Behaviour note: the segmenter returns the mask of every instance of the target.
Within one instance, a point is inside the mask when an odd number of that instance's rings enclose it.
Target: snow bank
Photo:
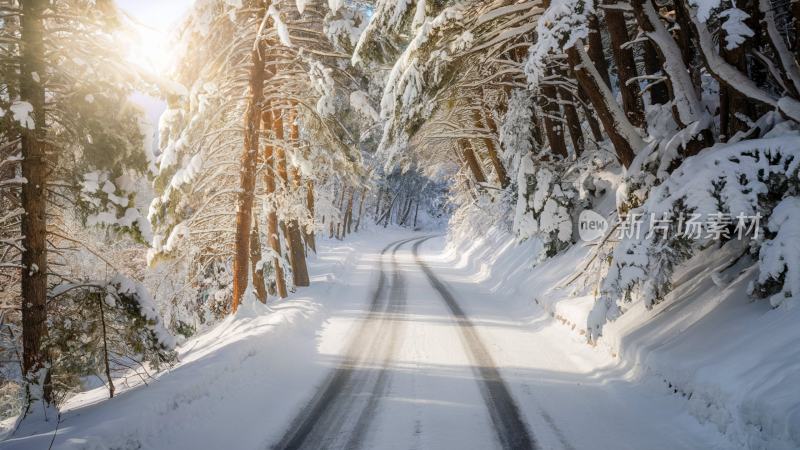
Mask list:
[[[722,248],[712,248],[696,255],[675,271],[673,291],[660,303],[649,310],[640,302],[615,321],[608,324],[596,345],[597,351],[610,353],[631,377],[662,381],[670,392],[685,399],[689,411],[699,422],[713,424],[736,447],[759,449],[787,449],[800,447],[800,340],[800,308],[772,309],[768,300],[751,301],[746,288],[758,275],[753,261],[743,260],[731,264],[741,252],[740,243],[733,241]],[[597,295],[599,280],[575,276],[591,263],[590,247],[577,246],[533,268],[542,246],[534,240],[517,245],[516,238],[495,227],[477,238],[470,229],[452,230],[448,250],[458,267],[469,268],[475,279],[497,292],[517,298],[518,305],[507,305],[503,308],[543,308],[554,318],[584,336]]]
[[[207,333],[188,341],[179,348],[180,363],[170,371],[162,374],[148,386],[130,387],[113,399],[106,400],[105,389],[101,388],[77,395],[65,404],[54,448],[73,449],[144,448],[224,448],[228,442],[248,443],[242,447],[258,447],[265,435],[261,433],[279,418],[278,412],[286,404],[287,396],[253,396],[257,392],[271,392],[275,394],[291,388],[293,382],[303,382],[304,376],[292,376],[299,361],[314,354],[314,336],[322,318],[319,306],[308,301],[296,300],[276,306],[273,313],[229,318]],[[46,448],[53,436],[53,424],[37,422],[24,425],[11,440],[5,442],[4,448]],[[225,423],[235,418],[238,423],[227,432],[221,432],[220,422]],[[259,434],[247,433],[242,430],[257,430]]]

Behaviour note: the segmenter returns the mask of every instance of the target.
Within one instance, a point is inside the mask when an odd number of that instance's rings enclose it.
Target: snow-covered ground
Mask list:
[[[673,397],[664,404],[688,411],[695,421],[712,426],[729,441],[722,446],[761,449],[800,449],[800,326],[800,312],[797,308],[773,310],[768,301],[754,301],[747,294],[747,284],[757,276],[755,268],[744,261],[732,264],[741,252],[738,241],[733,241],[721,248],[711,247],[676,269],[672,291],[663,302],[648,310],[640,302],[615,321],[608,323],[591,353],[577,360],[584,364],[591,360],[606,367],[595,371],[596,380],[607,385],[623,381],[643,387],[651,395]],[[534,242],[515,245],[515,239],[498,229],[493,229],[478,240],[460,240],[461,245],[451,244],[443,254],[454,260],[471,279],[487,287],[493,302],[511,298],[501,310],[518,309],[520,315],[533,315],[526,319],[532,328],[541,323],[571,331],[570,338],[588,348],[585,336],[595,298],[592,286],[581,286],[575,275],[587,265],[591,248],[579,245],[531,270],[531,259],[537,248]],[[642,412],[653,423],[676,430],[654,416],[662,411]],[[509,347],[509,353],[523,359],[525,353]],[[546,311],[555,321],[541,319],[540,310]],[[515,339],[518,346],[532,341]],[[554,348],[559,349],[563,342],[554,342]],[[652,448],[652,443],[641,448]]]
[[[792,430],[791,402],[797,399],[796,367],[758,367],[770,358],[751,347],[772,342],[766,339],[750,344],[740,340],[756,332],[743,329],[738,342],[721,342],[710,330],[744,325],[743,319],[724,324],[724,296],[691,307],[668,301],[654,311],[635,312],[610,326],[598,347],[587,346],[585,337],[562,323],[585,324],[591,301],[555,293],[552,288],[579,266],[587,251],[579,247],[531,271],[531,245],[516,246],[508,235],[495,231],[467,246],[450,245],[440,236],[418,244],[422,234],[380,229],[362,232],[346,242],[324,241],[311,264],[313,284],[268,310],[259,304],[247,304],[240,313],[181,346],[179,365],[146,386],[133,387],[108,401],[102,388],[79,395],[67,403],[53,440],[55,423],[25,425],[0,448],[30,449],[37,448],[74,448],[265,449],[279,443],[298,422],[297,414],[309,409],[325,420],[324,408],[347,404],[362,411],[332,424],[312,425],[326,432],[325,441],[306,442],[305,446],[423,449],[466,448],[485,449],[499,446],[498,426],[485,390],[487,365],[494,364],[518,408],[534,446],[545,449],[697,449],[730,448],[736,443],[755,443],[744,421],[775,419],[761,434],[779,438]],[[411,251],[416,243],[420,258],[448,291],[469,321],[460,320],[426,276]],[[333,373],[347,369],[345,389],[331,392],[344,400],[319,399],[319,393],[329,389]],[[750,309],[748,317],[769,316],[766,308],[732,296],[731,308]],[[793,336],[784,319],[773,318],[775,347]],[[773,414],[747,399],[765,395],[766,401],[779,401],[778,388],[787,393]],[[735,347],[747,353],[737,367],[726,366],[726,352]],[[467,330],[473,330],[489,355],[478,360]],[[663,316],[637,328],[635,319],[646,314]],[[698,351],[678,364],[677,358],[706,344],[714,353]],[[782,376],[755,390],[769,370]],[[682,393],[694,392],[690,400],[666,387],[665,377]],[[700,401],[714,405],[716,416],[699,407]],[[718,427],[726,413],[731,423],[726,429]],[[745,410],[734,408],[736,399],[747,404]],[[783,354],[773,360],[798,361]],[[356,442],[340,435],[359,434]],[[752,371],[744,385],[744,370]],[[384,269],[383,290],[378,282]]]
[[[344,315],[341,320],[333,320],[326,329],[331,343],[343,338],[353,315],[347,313],[361,308],[373,279],[375,247],[382,245],[383,237],[377,232],[363,232],[347,242],[325,241],[319,255],[310,259],[312,286],[294,294],[268,311],[262,305],[245,305],[236,317],[230,317],[211,330],[184,343],[179,350],[180,363],[155,381],[120,393],[113,399],[107,400],[107,390],[100,388],[72,397],[64,407],[60,423],[25,423],[11,438],[0,444],[0,448],[42,449],[48,447],[58,426],[53,448],[96,449],[121,448],[181,449],[266,448],[272,437],[280,435],[290,416],[321,381],[331,367],[331,362],[317,352],[317,335],[326,317],[335,310]]]

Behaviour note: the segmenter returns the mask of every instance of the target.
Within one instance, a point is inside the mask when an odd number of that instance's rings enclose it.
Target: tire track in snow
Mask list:
[[[378,263],[379,273],[378,283],[372,296],[369,313],[352,337],[348,346],[344,362],[337,367],[307,406],[300,411],[279,443],[271,448],[280,450],[299,449],[341,448],[353,449],[360,447],[371,420],[375,415],[376,408],[387,387],[389,375],[388,367],[392,355],[397,349],[397,339],[403,325],[401,321],[392,320],[393,316],[401,313],[405,308],[405,283],[398,266],[395,256],[400,246],[420,238],[410,238],[391,243],[381,251]],[[384,256],[392,248],[392,279],[388,302],[383,301],[387,278],[384,269]],[[382,362],[379,367],[371,367],[368,359],[377,359]]]
[[[473,363],[473,368],[480,384],[480,390],[491,417],[497,437],[504,449],[522,450],[538,448],[535,438],[529,431],[525,422],[522,418],[518,407],[500,374],[489,352],[479,337],[473,325],[445,285],[435,275],[430,267],[419,257],[419,247],[434,236],[429,236],[416,241],[412,248],[415,260],[427,277],[433,288],[439,293],[458,324],[462,341]]]

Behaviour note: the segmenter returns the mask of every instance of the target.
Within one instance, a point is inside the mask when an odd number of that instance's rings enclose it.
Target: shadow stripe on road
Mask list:
[[[345,360],[331,373],[323,386],[306,406],[297,415],[279,443],[272,446],[273,449],[330,448],[329,441],[347,433],[347,448],[355,448],[359,446],[373,414],[378,398],[386,387],[386,371],[389,361],[388,356],[396,345],[396,335],[398,331],[396,326],[387,327],[382,326],[384,321],[393,314],[400,312],[405,303],[401,277],[394,258],[397,251],[402,245],[420,238],[409,238],[390,243],[380,252],[378,282],[371,299],[369,312],[351,338],[347,348]],[[365,372],[363,376],[355,376],[359,361],[373,354],[379,353],[388,338],[388,352],[377,375],[372,371]],[[393,269],[393,284],[399,287],[393,289],[389,302],[382,302],[386,285],[386,274],[384,270],[384,256],[392,247]],[[369,399],[358,411],[354,411],[356,399],[353,393],[360,390],[362,386],[369,385],[374,377]],[[342,425],[357,412],[353,430],[343,430]],[[364,349],[365,335],[373,334],[369,340],[368,349]]]
[[[481,392],[485,403],[489,411],[498,438],[503,448],[517,450],[536,449],[538,446],[521,416],[519,409],[500,374],[487,348],[480,339],[474,326],[444,283],[436,277],[432,270],[419,256],[419,246],[435,236],[429,236],[416,241],[412,248],[415,260],[425,274],[433,288],[439,293],[458,324],[462,341],[473,363],[473,369],[478,377]]]

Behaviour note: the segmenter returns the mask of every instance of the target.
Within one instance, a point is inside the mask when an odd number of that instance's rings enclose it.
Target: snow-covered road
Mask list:
[[[180,346],[180,363],[147,385],[125,387],[110,401],[103,387],[79,394],[68,401],[59,420],[25,425],[1,445],[0,449],[149,449],[192,450],[294,448],[333,449],[525,449],[655,450],[730,448],[730,442],[709,425],[702,425],[687,413],[687,401],[669,392],[659,378],[631,376],[630,365],[586,344],[584,338],[555,320],[531,300],[538,294],[501,279],[512,259],[488,268],[486,255],[466,254],[445,246],[445,238],[383,229],[364,232],[349,241],[321,241],[318,255],[311,260],[312,286],[268,307],[251,300],[239,312]]]
[[[629,381],[608,357],[590,347],[542,312],[531,318],[530,308],[523,310],[518,301],[491,294],[475,280],[474,267],[456,264],[442,252],[443,239],[421,236],[395,241],[364,260],[374,261],[375,282],[362,311],[334,312],[319,346],[321,359],[341,361],[309,402],[297,414],[285,434],[272,448],[311,448],[445,449],[454,448],[667,449],[724,448],[725,443],[716,432],[700,425],[681,409],[680,401],[665,394],[661,386]],[[346,325],[337,322],[352,323],[346,342],[341,343]]]

